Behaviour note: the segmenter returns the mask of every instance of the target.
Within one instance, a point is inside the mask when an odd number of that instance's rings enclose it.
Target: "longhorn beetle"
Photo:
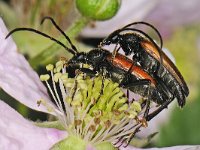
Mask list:
[[[178,101],[179,106],[182,107],[185,105],[185,100],[186,98],[189,94],[189,90],[187,85],[181,74],[177,68],[174,64],[162,50],[162,47],[163,43],[162,38],[158,30],[152,25],[148,23],[144,22],[135,22],[125,26],[122,28],[115,31],[105,38],[100,45],[101,48],[105,45],[116,44],[116,48],[119,44],[119,48],[117,48],[113,51],[113,58],[119,50],[121,48],[124,52],[126,56],[133,54],[132,59],[135,63],[136,63],[151,76],[162,83],[168,91],[170,91]],[[141,30],[131,27],[132,25],[142,24],[150,27],[158,34],[160,41],[160,47],[158,46],[150,36]]]
[[[54,38],[40,31],[30,28],[17,28],[10,31],[6,37],[7,38],[15,32],[20,31],[28,31],[36,33],[41,35],[54,41],[63,47],[69,52],[74,55],[66,64],[67,69],[70,73],[69,76],[74,76],[77,69],[89,75],[103,74],[103,76],[109,78],[114,81],[118,83],[122,87],[128,89],[133,92],[139,94],[144,97],[147,98],[146,103],[146,109],[144,114],[144,118],[148,121],[152,119],[155,116],[161,111],[168,106],[169,103],[174,99],[174,95],[169,91],[169,87],[161,80],[152,76],[140,66],[136,65],[134,61],[121,54],[116,54],[113,59],[113,54],[106,50],[102,48],[95,48],[87,53],[82,52],[78,52],[76,47],[72,43],[70,39],[60,28],[51,17],[44,17],[41,22],[41,25],[48,18],[53,24],[61,33],[66,39],[70,43],[70,48],[66,46],[61,42]],[[151,100],[160,105],[155,111],[149,114],[150,102]],[[170,81],[175,82],[177,79],[171,77],[169,72],[165,73],[168,74]],[[87,65],[89,67],[83,67]]]

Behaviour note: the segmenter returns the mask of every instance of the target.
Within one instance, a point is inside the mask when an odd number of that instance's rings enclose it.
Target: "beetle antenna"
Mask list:
[[[77,49],[73,44],[70,39],[65,33],[56,23],[52,17],[46,16],[47,17],[43,17],[42,21],[41,19],[41,24],[43,24],[46,19],[49,19],[56,28],[56,29],[60,31],[60,32],[66,39],[69,43],[72,49],[77,53],[78,53]]]
[[[77,53],[74,51],[74,50],[67,47],[61,42],[54,38],[40,31],[30,28],[16,28],[14,29],[8,33],[6,37],[4,38],[6,39],[15,32],[20,31],[28,31],[36,33],[41,35],[52,40],[52,41],[56,41],[55,42],[63,47],[69,52],[74,55]]]
[[[162,37],[160,33],[157,29],[156,27],[151,24],[146,22],[141,21],[139,22],[135,22],[127,25],[122,28],[123,29],[124,29],[133,25],[142,24],[143,24],[153,29],[157,34],[159,38],[160,42],[160,47],[162,51],[163,41]]]

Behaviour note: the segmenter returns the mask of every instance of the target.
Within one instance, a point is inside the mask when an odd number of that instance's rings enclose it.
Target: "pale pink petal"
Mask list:
[[[141,131],[136,135],[142,138],[145,138],[151,134],[156,133],[154,132],[158,132],[160,131],[160,127],[166,123],[167,123],[170,117],[171,112],[177,107],[177,103],[176,100],[174,101],[169,105],[167,109],[162,110],[162,112],[161,112],[150,121],[148,123],[148,127],[146,128],[141,128]],[[156,140],[155,141],[159,138],[159,134],[157,134],[152,140],[152,141]]]
[[[4,39],[8,33],[8,32],[1,18],[0,19],[0,58],[1,56],[0,63],[0,87],[6,92],[20,102],[29,107],[36,110],[47,112],[46,108],[42,106],[38,107],[37,104],[37,100],[41,99],[42,98],[48,101],[49,99],[45,86],[43,85],[35,71],[32,69],[24,57],[24,56],[18,53],[16,45],[10,36],[8,39]]]
[[[191,0],[187,1],[179,0],[175,0],[171,1],[167,0],[160,0],[160,1],[156,7],[146,16],[145,21],[149,21],[154,23],[154,25],[158,27],[159,30],[163,36],[169,36],[172,31],[176,28],[184,25],[196,23],[199,23],[200,17],[200,8],[199,10],[200,1],[198,0]]]
[[[88,144],[86,148],[86,150],[95,150],[97,149],[92,146],[93,145]]]
[[[198,145],[185,145],[183,146],[174,146],[170,147],[158,148],[145,148],[147,149],[143,148],[145,149],[137,148],[129,146],[125,148],[123,147],[120,148],[120,150],[199,150],[200,148],[200,146]]]
[[[0,149],[3,150],[37,150],[35,149],[42,150],[46,150],[50,148],[53,145],[60,140],[62,140],[67,134],[66,132],[55,129],[41,128],[34,125],[29,121],[23,118],[20,114],[10,107],[7,104],[0,100]]]

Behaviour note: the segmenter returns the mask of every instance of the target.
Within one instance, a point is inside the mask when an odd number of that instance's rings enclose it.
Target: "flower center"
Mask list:
[[[136,133],[143,124],[138,120],[143,114],[145,110],[142,110],[140,101],[134,101],[129,103],[127,98],[123,92],[120,88],[118,83],[114,83],[114,82],[100,75],[93,77],[88,77],[85,73],[77,72],[75,78],[69,78],[68,75],[69,75],[66,71],[65,61],[63,60],[56,63],[55,67],[52,65],[47,65],[46,69],[51,73],[49,74],[39,76],[41,80],[45,82],[58,109],[48,109],[51,111],[55,111],[57,118],[70,135],[79,137],[86,141],[90,142],[92,144],[98,144],[104,142],[118,143],[119,141],[123,142],[130,139],[132,135]],[[38,101],[47,106],[44,100]]]

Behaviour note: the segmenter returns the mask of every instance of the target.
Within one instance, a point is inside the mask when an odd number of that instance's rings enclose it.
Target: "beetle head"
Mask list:
[[[115,44],[119,42],[120,40],[120,35],[118,30],[116,31],[115,31],[112,33],[102,41],[100,45],[102,46],[106,45]]]
[[[78,53],[71,58],[68,63],[69,64],[74,64],[72,65],[76,64],[81,63],[86,63],[87,59],[86,53],[82,52],[80,53]]]

